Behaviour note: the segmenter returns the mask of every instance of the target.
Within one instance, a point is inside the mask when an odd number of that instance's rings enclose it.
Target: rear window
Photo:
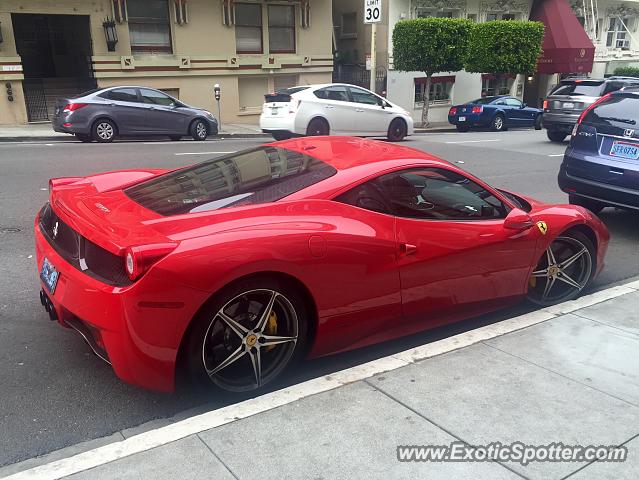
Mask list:
[[[585,117],[583,121],[587,123],[601,125],[607,125],[622,129],[633,128],[639,124],[639,96],[631,94],[615,94],[594,107]]]
[[[575,82],[563,82],[555,87],[550,93],[549,95],[577,95],[599,97],[602,93],[604,82],[600,81],[579,81]]]
[[[274,102],[286,103],[291,101],[291,95],[309,88],[308,86],[302,86],[300,87],[293,87],[279,90],[274,93],[270,93],[265,95],[265,101],[269,103]]]
[[[336,171],[332,166],[307,155],[280,148],[268,147],[260,147],[207,161],[145,181],[123,190],[132,200],[149,209],[166,216],[215,210],[231,207],[274,202],[334,175]]]
[[[489,104],[495,100],[496,100],[497,97],[484,97],[472,101],[468,103],[474,104],[478,104],[483,105]]]

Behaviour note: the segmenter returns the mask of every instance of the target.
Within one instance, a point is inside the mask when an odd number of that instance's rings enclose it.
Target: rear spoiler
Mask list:
[[[279,93],[271,93],[264,95],[265,101],[267,103],[275,102],[280,103],[287,103],[291,101],[291,95],[287,93],[281,92],[277,92]]]

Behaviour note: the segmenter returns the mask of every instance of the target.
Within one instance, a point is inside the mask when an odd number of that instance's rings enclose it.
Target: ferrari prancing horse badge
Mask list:
[[[547,224],[543,221],[538,221],[536,224],[540,231],[543,235],[546,235],[548,229]]]

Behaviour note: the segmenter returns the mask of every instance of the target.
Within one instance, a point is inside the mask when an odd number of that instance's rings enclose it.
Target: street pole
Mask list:
[[[370,84],[369,88],[372,92],[376,92],[376,43],[377,27],[377,23],[371,23],[371,49],[370,58],[371,56],[370,65]]]

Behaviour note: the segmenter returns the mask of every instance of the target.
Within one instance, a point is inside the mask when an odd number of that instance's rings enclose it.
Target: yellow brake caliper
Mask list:
[[[272,310],[269,316],[264,332],[268,335],[275,335],[277,332],[277,314]],[[276,345],[272,345],[264,348],[265,351],[269,351],[273,349]]]

